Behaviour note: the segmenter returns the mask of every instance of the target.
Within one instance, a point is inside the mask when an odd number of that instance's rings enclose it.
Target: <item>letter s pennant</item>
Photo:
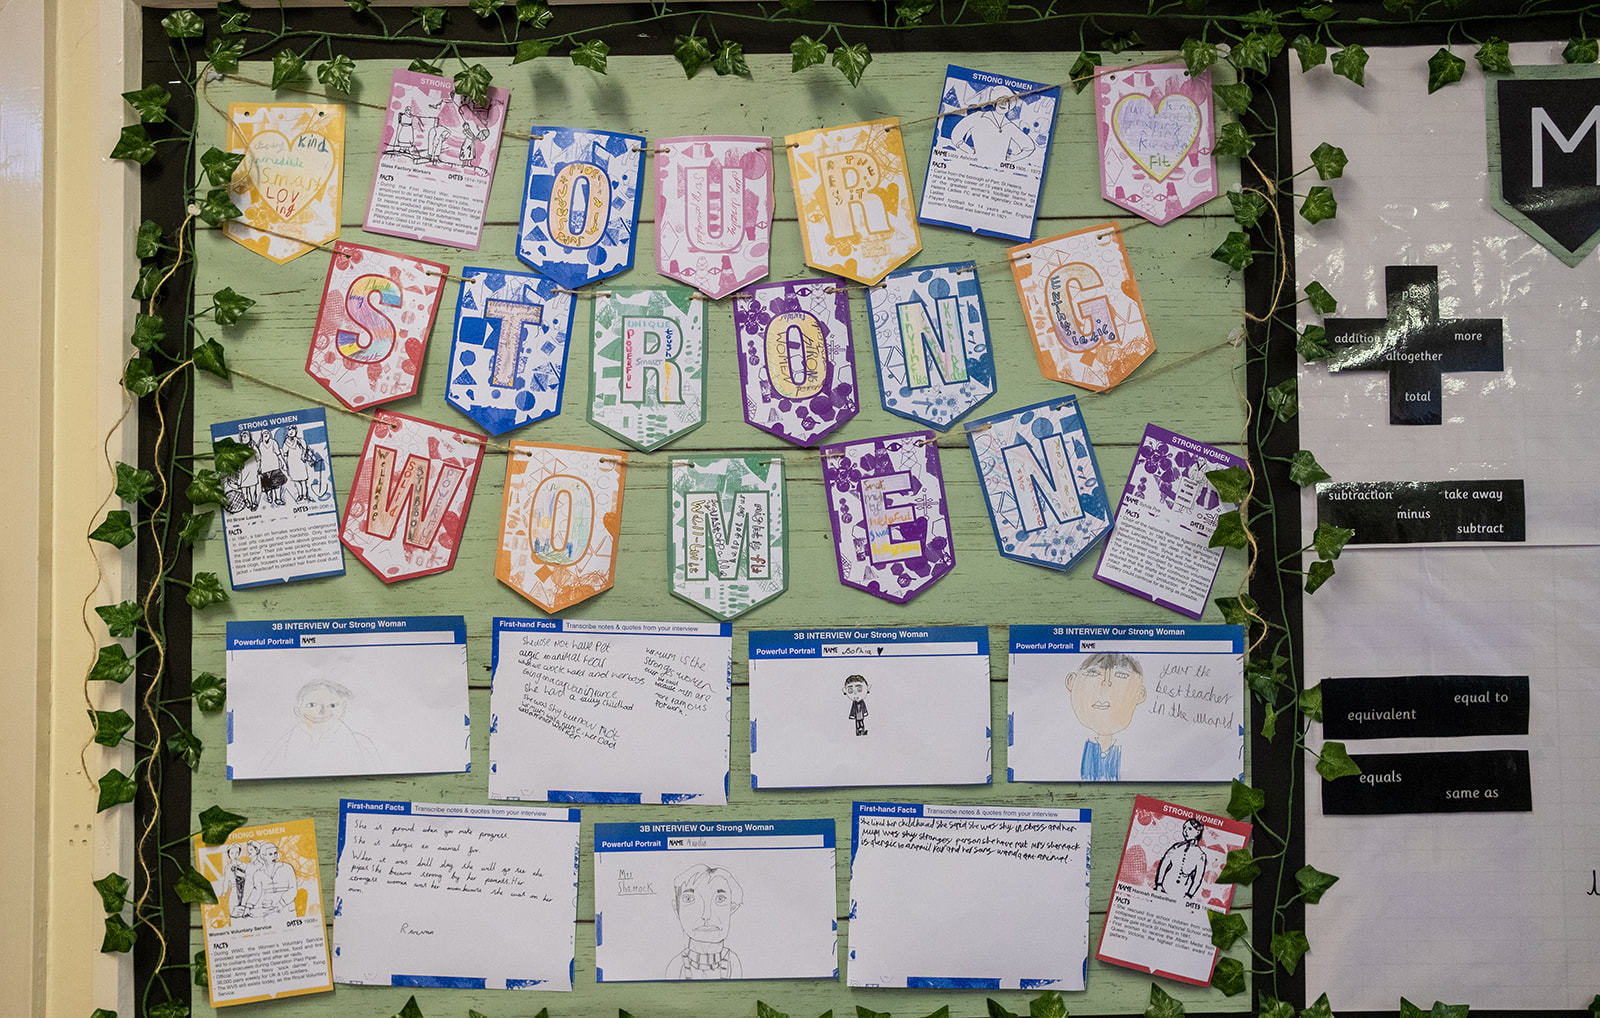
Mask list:
[[[638,136],[602,131],[533,126],[517,247],[517,257],[564,288],[573,289],[632,268],[639,215],[645,139]]]
[[[821,451],[826,496],[834,534],[840,582],[896,603],[908,602],[952,570],[954,561],[949,513],[945,496],[936,438],[930,430],[824,446]]]
[[[658,274],[690,284],[712,298],[720,298],[768,274],[771,227],[773,216],[773,164],[770,138],[705,136],[658,139],[655,146],[656,214],[656,265]]]
[[[620,542],[620,525],[627,461],[626,452],[573,446],[512,442],[508,459],[500,543],[495,566],[495,577],[548,613],[555,613],[612,588]]]
[[[787,587],[786,524],[786,492],[782,457],[753,455],[733,458],[674,458],[670,471],[669,578],[672,594],[725,622],[780,595]]]
[[[448,266],[343,241],[335,243],[306,366],[307,373],[349,408],[359,409],[410,396],[416,391],[427,344],[439,305]]]
[[[870,285],[922,249],[898,119],[888,118],[786,136],[797,213],[808,265]]]

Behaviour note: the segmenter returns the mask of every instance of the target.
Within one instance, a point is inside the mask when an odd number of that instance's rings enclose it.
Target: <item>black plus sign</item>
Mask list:
[[[1436,266],[1389,266],[1385,269],[1387,317],[1383,319],[1326,319],[1326,339],[1334,349],[1329,371],[1389,371],[1391,425],[1441,425],[1442,372],[1503,370],[1502,319],[1440,319],[1438,312],[1438,271]]]

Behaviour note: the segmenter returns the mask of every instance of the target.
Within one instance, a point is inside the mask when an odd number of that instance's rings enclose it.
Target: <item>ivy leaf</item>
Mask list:
[[[1267,711],[1261,717],[1260,734],[1266,741],[1271,742],[1275,736],[1277,719],[1278,714],[1274,711]]]
[[[208,224],[214,227],[241,216],[242,212],[233,201],[227,187],[214,187],[208,190],[198,209],[198,216]]]
[[[791,73],[796,73],[808,67],[826,62],[829,50],[826,45],[805,34],[792,41],[790,48],[792,55]]]
[[[1216,964],[1210,984],[1226,996],[1236,995],[1245,989],[1245,975],[1242,963],[1239,959],[1230,957],[1221,959]]]
[[[1239,230],[1228,233],[1223,242],[1211,253],[1211,258],[1225,264],[1234,271],[1240,271],[1252,264],[1254,256],[1248,236]]]
[[[167,741],[169,755],[182,759],[192,772],[198,769],[203,749],[203,743],[191,730],[179,728]]]
[[[1293,418],[1298,412],[1297,380],[1291,377],[1268,389],[1265,398],[1266,404],[1280,422],[1285,422]]]
[[[189,1005],[185,1002],[173,999],[152,1005],[146,1010],[146,1018],[191,1018],[191,1011]]]
[[[192,960],[191,969],[193,976],[193,984],[198,987],[209,989],[209,976],[205,953],[203,949],[196,952]]]
[[[1307,578],[1304,588],[1307,594],[1313,593],[1323,585],[1335,574],[1335,568],[1331,562],[1325,561],[1319,561],[1311,564],[1306,573]]]
[[[606,43],[598,39],[590,39],[571,51],[570,58],[575,65],[588,68],[602,74],[606,74],[607,56],[610,48]]]
[[[214,713],[224,707],[226,692],[226,679],[209,672],[202,672],[194,677],[191,682],[191,693],[199,709],[205,713]]]
[[[1297,340],[1296,349],[1300,356],[1309,364],[1332,357],[1333,350],[1326,342],[1326,329],[1320,325],[1308,325]]]
[[[469,0],[469,9],[480,18],[488,19],[494,16],[496,8],[502,5],[505,0]]]
[[[198,815],[201,826],[201,837],[204,844],[213,846],[223,844],[233,831],[247,822],[247,817],[230,812],[217,805],[213,805]]]
[[[1005,20],[1009,10],[1009,0],[971,0],[971,6],[985,23],[995,24]]]
[[[141,260],[154,257],[159,251],[162,235],[162,230],[159,224],[152,220],[143,220],[140,225],[136,236],[135,255]]]
[[[134,662],[120,644],[113,643],[99,648],[96,661],[88,675],[89,680],[120,683],[126,680],[134,671]]]
[[[226,364],[224,348],[214,339],[208,339],[194,350],[193,357],[194,365],[225,380],[229,379],[229,374]]]
[[[1231,913],[1227,914],[1212,910],[1206,910],[1210,927],[1212,944],[1222,950],[1228,950],[1241,937],[1247,933],[1247,925],[1242,915]]]
[[[413,7],[413,15],[419,20],[419,26],[424,33],[430,35],[437,33],[442,27],[446,12],[442,7]]]
[[[1295,1018],[1296,1012],[1292,1004],[1275,998],[1268,994],[1262,993],[1257,1018]],[[1324,994],[1321,1000],[1326,1001],[1326,994]],[[1333,1018],[1330,1013],[1326,1018]]]
[[[126,903],[127,896],[130,886],[128,879],[113,871],[106,876],[91,883],[102,899],[104,912],[110,914],[119,913]]]
[[[1320,560],[1331,561],[1338,558],[1344,547],[1355,535],[1355,530],[1340,527],[1321,521],[1314,530],[1312,542]]]
[[[1248,540],[1238,509],[1218,516],[1217,526],[1208,543],[1208,547],[1217,547],[1245,549],[1248,545]]]
[[[1253,70],[1263,75],[1268,74],[1268,63],[1269,55],[1267,37],[1258,32],[1252,31],[1242,40],[1231,48],[1229,59],[1232,64],[1241,70]]]
[[[1268,658],[1254,658],[1247,662],[1245,672],[1246,682],[1259,699],[1266,703],[1271,704],[1275,702],[1277,691],[1289,682],[1285,669],[1288,663],[1288,657],[1274,653]]]
[[[1240,123],[1230,121],[1222,125],[1218,130],[1213,152],[1220,155],[1245,157],[1254,149],[1255,141]]]
[[[1360,767],[1349,756],[1343,742],[1331,741],[1325,743],[1315,768],[1324,780],[1331,781],[1342,777],[1360,775]]]
[[[104,922],[105,930],[100,950],[104,953],[125,953],[131,950],[135,941],[135,932],[119,914],[106,915]]]
[[[1321,723],[1324,719],[1323,702],[1323,691],[1320,683],[1314,686],[1300,691],[1297,698],[1298,709],[1311,720]]]
[[[270,87],[276,90],[291,82],[306,78],[304,58],[291,50],[285,48],[272,58],[273,72],[271,78]]]
[[[1006,1008],[998,1002],[991,998],[986,998],[986,1013],[989,1018],[1022,1018],[1014,1012]]]
[[[673,51],[674,58],[684,70],[686,78],[692,78],[702,67],[711,62],[712,55],[705,39],[692,33],[688,35],[679,35],[675,37]]]
[[[1497,37],[1492,37],[1479,47],[1475,54],[1476,61],[1485,73],[1515,73],[1510,59],[1508,42]]]
[[[235,34],[242,32],[251,15],[251,11],[236,0],[222,0],[217,5],[220,31],[225,34]]]
[[[1190,38],[1182,42],[1181,51],[1189,76],[1198,75],[1213,66],[1217,60],[1217,49],[1215,45],[1201,40]]]
[[[243,153],[228,153],[212,146],[201,156],[200,163],[209,183],[215,187],[224,187],[229,184],[243,159]]]
[[[1243,820],[1255,814],[1266,805],[1266,796],[1264,792],[1235,779],[1231,783],[1229,801],[1226,808],[1229,815],[1237,820]]]
[[[1305,865],[1296,872],[1295,877],[1307,904],[1318,904],[1323,896],[1340,878],[1335,875],[1323,872],[1310,865]]]
[[[917,25],[934,7],[934,0],[911,0],[911,2],[902,2],[895,7],[896,24],[907,25]]]
[[[731,74],[748,78],[752,75],[744,54],[742,44],[723,39],[712,64],[714,70],[720,76]]]
[[[142,123],[158,123],[167,120],[166,109],[171,99],[171,93],[163,86],[158,83],[152,83],[137,91],[126,92],[121,95],[139,115]]]
[[[122,128],[118,141],[108,156],[113,159],[134,161],[142,165],[147,163],[155,156],[155,146],[150,140],[143,124],[136,124]]]
[[[200,16],[192,10],[184,9],[175,12],[161,19],[160,23],[169,38],[175,39],[190,38],[201,38],[204,34],[204,24]]]
[[[1303,931],[1294,930],[1274,934],[1270,940],[1269,953],[1288,974],[1293,975],[1297,970],[1300,960],[1311,948]]]
[[[546,40],[531,39],[518,42],[516,53],[512,61],[513,65],[548,55],[552,45]]]
[[[1327,315],[1336,312],[1338,306],[1337,301],[1325,287],[1319,281],[1312,281],[1304,289],[1310,305],[1315,312],[1321,315]],[[1339,166],[1343,167],[1342,151],[1340,151],[1341,161]]]
[[[149,300],[156,294],[167,271],[166,267],[156,263],[142,264],[134,289],[130,295],[133,299],[143,301]]]
[[[887,1013],[883,1013],[877,1012],[859,1005],[856,1008],[857,1018],[893,1018]]]
[[[1233,211],[1233,219],[1243,230],[1253,229],[1268,210],[1268,203],[1260,193],[1254,190],[1246,191],[1227,191],[1226,195]]]
[[[106,624],[111,636],[121,638],[133,637],[142,619],[142,608],[132,600],[113,605],[95,607],[95,611]]]
[[[1276,27],[1279,16],[1271,10],[1264,8],[1254,11],[1243,14],[1240,19],[1242,24],[1254,30],[1270,30]]]
[[[1311,154],[1312,164],[1316,169],[1321,180],[1340,178],[1348,161],[1344,149],[1323,141]],[[1330,312],[1319,312],[1325,314]]]
[[[225,40],[221,38],[214,38],[206,46],[205,57],[213,69],[220,73],[227,74],[236,73],[244,51],[244,39]]]
[[[1247,112],[1251,103],[1253,96],[1251,88],[1247,84],[1241,83],[1213,86],[1213,95],[1227,111],[1236,115],[1242,115]]]
[[[225,476],[237,473],[255,454],[251,447],[234,439],[226,437],[213,442],[212,447],[213,460],[218,473]]]
[[[1078,57],[1069,69],[1069,78],[1074,88],[1076,94],[1081,94],[1084,89],[1093,81],[1096,70],[1102,63],[1101,55],[1096,52],[1085,51],[1080,53]]]
[[[183,525],[179,534],[180,545],[191,545],[206,536],[214,511],[207,510],[201,513],[186,512],[183,517]]]
[[[1149,1001],[1144,1011],[1145,1018],[1183,1018],[1185,1012],[1183,1004],[1156,984],[1152,982],[1150,992]]]
[[[116,485],[115,492],[121,500],[135,504],[142,502],[145,496],[154,490],[156,486],[154,474],[119,461],[115,466]]]
[[[872,59],[868,46],[864,43],[840,45],[834,49],[831,55],[831,64],[840,71],[853,87],[858,86],[864,72]]]
[[[1576,37],[1569,40],[1562,52],[1563,60],[1569,64],[1586,64],[1593,63],[1600,59],[1600,40],[1590,37]]]
[[[155,376],[153,363],[149,358],[136,357],[129,360],[124,373],[123,386],[136,397],[143,397],[155,391],[159,386],[159,381]]]
[[[1290,459],[1289,477],[1292,483],[1299,487],[1305,487],[1331,478],[1330,474],[1319,464],[1313,453],[1308,450],[1298,450]]]
[[[792,15],[803,16],[813,12],[815,5],[814,0],[780,0],[779,5],[784,12]]]
[[[345,54],[337,54],[329,60],[318,65],[316,71],[316,79],[328,88],[347,94],[352,93],[355,62]]]
[[[1250,884],[1261,874],[1261,868],[1247,848],[1241,848],[1228,851],[1223,867],[1216,878],[1216,883]]]
[[[186,489],[186,496],[191,505],[220,504],[225,500],[221,480],[221,474],[214,470],[202,468],[196,472]]]
[[[758,1000],[756,1004],[756,1018],[791,1018],[788,1014],[771,1007],[763,1002]]]
[[[437,76],[442,75],[443,71],[442,66],[438,63],[425,60],[421,58],[417,58],[412,60],[408,66],[408,70],[413,72],[433,75]]]
[[[212,296],[213,306],[212,316],[217,325],[230,326],[237,323],[242,317],[257,301],[239,294],[230,287],[225,287]]]
[[[393,1018],[426,1018],[417,1003],[414,995],[412,994]]]
[[[455,93],[467,99],[470,103],[480,106],[486,105],[488,100],[487,91],[493,79],[490,71],[479,62],[463,68],[454,75]]]
[[[1400,1014],[1401,1018],[1469,1018],[1469,1005],[1449,1005],[1439,1001],[1435,1001],[1429,1010],[1423,1010],[1402,996]]]
[[[1323,185],[1316,185],[1309,189],[1299,211],[1300,215],[1309,223],[1313,224],[1337,217],[1337,202],[1331,189]]]
[[[1300,1018],[1335,1018],[1327,994],[1323,993],[1311,1005],[1299,1012]],[[1294,1014],[1292,1006],[1278,1002],[1283,1007],[1288,1009],[1286,1018],[1293,1018]],[[1270,1016],[1263,1015],[1263,1018],[1270,1018]]]
[[[196,572],[193,582],[185,594],[185,601],[196,610],[203,610],[213,605],[226,602],[229,596],[223,589],[215,572]]]
[[[1466,66],[1465,61],[1451,53],[1442,46],[1428,60],[1428,73],[1427,90],[1430,95],[1442,88],[1461,80]]]
[[[1216,491],[1224,503],[1241,503],[1249,493],[1251,482],[1250,474],[1244,467],[1231,466],[1224,469],[1207,471],[1206,476],[1207,480]]]
[[[1299,34],[1289,43],[1295,50],[1299,59],[1302,73],[1319,66],[1327,60],[1327,49],[1325,45],[1314,41],[1304,34]]]
[[[1334,74],[1348,79],[1360,87],[1364,87],[1364,70],[1369,58],[1367,51],[1360,44],[1348,46],[1333,55],[1331,62],[1331,67]]]
[[[1298,13],[1303,17],[1313,22],[1322,23],[1331,19],[1337,13],[1331,3],[1315,3],[1302,6],[1298,9]]]
[[[1136,31],[1130,31],[1116,33],[1103,39],[1101,44],[1102,48],[1114,54],[1118,54],[1143,45],[1143,40]]]
[[[1225,623],[1236,625],[1248,625],[1257,620],[1255,615],[1259,613],[1259,607],[1255,600],[1246,592],[1235,597],[1216,598],[1213,602],[1221,612]]]
[[[102,812],[117,805],[134,801],[136,793],[136,784],[130,777],[114,767],[98,780],[98,790],[97,812]]]
[[[541,30],[547,26],[554,16],[550,8],[538,0],[518,0],[516,7],[516,18],[519,23],[531,25],[534,30]]]
[[[130,511],[120,509],[109,511],[103,521],[88,535],[90,539],[107,543],[119,549],[124,548],[136,538]]]
[[[193,867],[186,866],[172,887],[179,900],[187,904],[217,904],[217,898],[209,881]]]
[[[93,741],[98,744],[109,747],[116,747],[134,726],[134,721],[124,708],[108,712],[89,709],[89,717],[95,729]]]
[[[1064,997],[1059,991],[1047,990],[1029,1002],[1029,1018],[1070,1018]]]

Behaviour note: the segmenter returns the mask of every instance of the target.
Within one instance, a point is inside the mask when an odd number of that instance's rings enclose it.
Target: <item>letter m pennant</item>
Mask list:
[[[1578,266],[1600,242],[1600,69],[1593,65],[1518,67],[1515,77],[1493,77],[1488,84],[1487,121],[1491,203],[1498,212],[1530,234],[1568,266]]]

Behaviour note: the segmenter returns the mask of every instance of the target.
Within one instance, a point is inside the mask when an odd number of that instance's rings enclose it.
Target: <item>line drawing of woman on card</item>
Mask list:
[[[1191,817],[1183,823],[1180,840],[1167,848],[1157,866],[1153,885],[1154,890],[1172,893],[1180,890],[1185,898],[1194,898],[1202,886],[1207,865],[1207,855],[1200,843],[1205,828],[1199,819]],[[1174,880],[1177,886],[1169,886]]]
[[[297,722],[279,738],[263,759],[262,770],[273,777],[288,771],[297,774],[327,774],[362,773],[380,761],[381,757],[373,740],[350,726],[344,718],[353,694],[342,684],[331,680],[316,679],[302,685],[293,704]]]
[[[1116,737],[1131,724],[1138,707],[1146,698],[1142,666],[1136,658],[1121,653],[1097,653],[1086,658],[1079,668],[1065,677],[1065,686],[1073,713],[1091,735],[1084,745],[1080,766],[1080,778],[1085,781],[1119,781],[1123,748],[1115,742]]]
[[[696,864],[681,873],[674,881],[674,911],[687,940],[685,947],[670,959],[666,967],[666,978],[685,980],[742,979],[742,968],[738,957],[726,944],[732,915],[743,903],[743,889],[727,868]]]

